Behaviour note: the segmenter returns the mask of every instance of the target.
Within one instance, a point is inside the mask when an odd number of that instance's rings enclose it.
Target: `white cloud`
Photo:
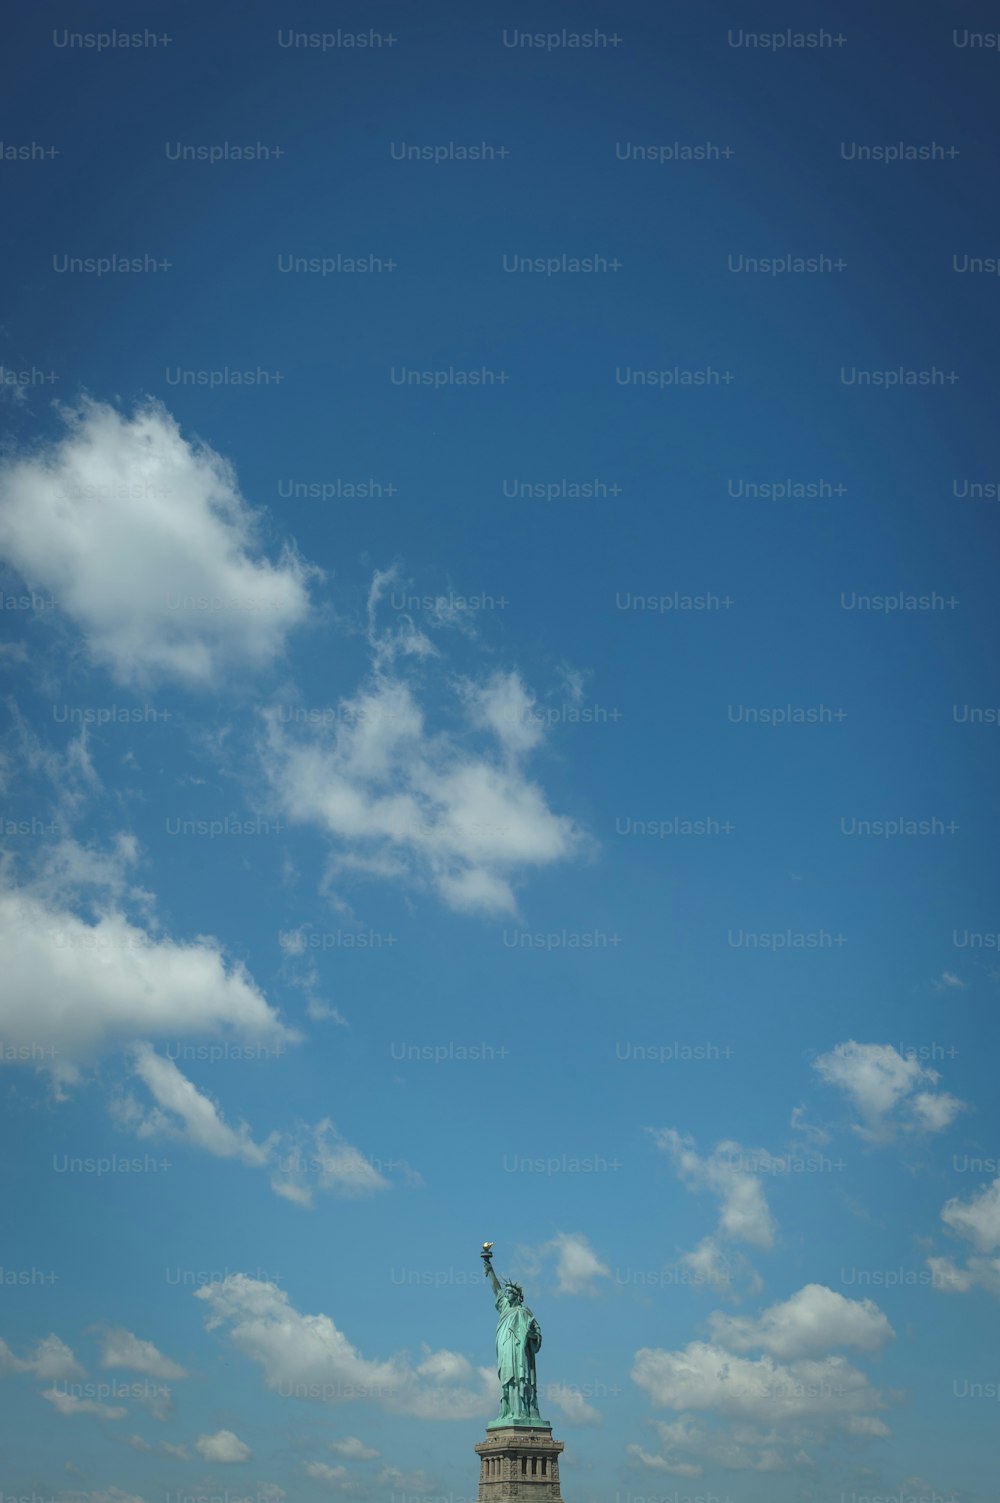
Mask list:
[[[176,1406],[170,1387],[162,1383],[157,1385],[149,1384],[141,1385],[142,1391],[135,1395],[136,1399],[147,1411],[152,1418],[162,1423],[172,1418],[176,1410]]]
[[[945,1292],[965,1293],[979,1286],[1000,1299],[1000,1256],[996,1255],[1000,1245],[1000,1176],[965,1200],[953,1196],[942,1208],[941,1219],[953,1234],[972,1244],[975,1251],[968,1255],[961,1266],[949,1257],[932,1257],[927,1260],[932,1273],[933,1286]]]
[[[699,1155],[693,1139],[672,1129],[647,1129],[659,1149],[671,1157],[678,1176],[694,1191],[707,1190],[719,1200],[719,1218],[715,1231],[679,1259],[691,1268],[695,1284],[718,1288],[733,1297],[737,1283],[746,1284],[753,1293],[762,1288],[759,1276],[743,1254],[726,1244],[743,1243],[765,1249],[773,1246],[777,1232],[761,1182],[762,1174],[781,1172],[783,1161],[763,1149],[747,1149],[734,1140],[723,1140],[707,1155]]]
[[[193,1084],[171,1059],[158,1054],[148,1038],[220,1033],[227,1029],[281,1054],[284,1043],[299,1043],[301,1035],[284,1025],[242,964],[228,964],[218,944],[203,935],[185,945],[157,933],[154,920],[139,926],[122,911],[129,900],[151,906],[151,897],[131,882],[131,869],[138,860],[138,845],[133,836],[120,835],[107,850],[86,849],[70,839],[59,842],[21,889],[11,885],[9,869],[0,872],[0,966],[7,984],[0,994],[0,1029],[7,1045],[5,1063],[23,1062],[50,1073],[59,1091],[79,1080],[82,1068],[107,1050],[127,1048],[133,1079],[147,1089],[153,1102],[144,1106],[130,1090],[111,1102],[118,1123],[141,1138],[174,1137],[219,1157],[270,1170],[274,1191],[300,1205],[310,1206],[316,1188],[339,1194],[361,1194],[389,1186],[371,1163],[335,1130],[329,1120],[256,1142],[247,1123],[230,1126],[217,1103]]]
[[[544,1398],[546,1403],[551,1402],[557,1406],[569,1424],[579,1426],[601,1426],[602,1417],[599,1411],[587,1402],[580,1390],[560,1383],[549,1383],[544,1386]]]
[[[188,1374],[184,1368],[160,1352],[152,1342],[140,1339],[124,1328],[114,1327],[102,1331],[103,1348],[101,1362],[102,1368],[124,1368],[164,1379],[184,1379]]]
[[[732,1434],[721,1434],[700,1423],[693,1423],[683,1443],[707,1462],[728,1470],[745,1470],[762,1473],[776,1473],[789,1471],[793,1463],[809,1466],[812,1459],[800,1450],[793,1455],[773,1443],[775,1438],[773,1432],[742,1424],[734,1427]],[[687,1470],[690,1464],[678,1463],[674,1469],[681,1475],[700,1475],[703,1469],[701,1462]],[[656,1428],[662,1435],[675,1430],[678,1426],[657,1423]]]
[[[59,751],[46,744],[29,723],[15,700],[10,695],[6,701],[11,721],[9,752],[4,752],[0,786],[9,796],[15,774],[36,775],[47,783],[55,814],[52,822],[58,830],[65,830],[86,803],[102,786],[90,755],[90,728],[84,723],[77,733]]]
[[[389,1188],[389,1182],[361,1152],[342,1137],[328,1117],[313,1126],[301,1125],[296,1131],[283,1135],[273,1165],[271,1184],[277,1194],[301,1206],[310,1206],[316,1189],[347,1197],[363,1196]]]
[[[344,1465],[332,1466],[324,1462],[314,1461],[304,1463],[304,1470],[310,1478],[323,1482],[335,1490],[349,1490],[351,1484],[349,1471]]]
[[[140,1038],[219,1033],[226,1027],[256,1040],[294,1042],[299,1036],[284,1026],[242,964],[228,963],[218,943],[202,935],[192,942],[177,942],[129,919],[110,889],[125,883],[124,869],[134,857],[127,839],[105,858],[67,842],[61,848],[61,858],[20,888],[0,882],[0,970],[6,979],[0,1000],[0,1026],[6,1043],[20,1047],[24,1058],[66,1084],[79,1078],[80,1068],[104,1052]],[[81,916],[80,908],[89,909],[94,920]]]
[[[129,1493],[116,1487],[111,1487],[107,1489],[89,1490],[85,1492],[60,1493],[60,1503],[146,1503],[140,1495]],[[79,1469],[75,1469],[73,1475],[82,1475]]]
[[[944,970],[934,983],[935,987],[940,990],[957,989],[965,989],[966,983],[953,973]]]
[[[902,1055],[890,1044],[860,1044],[850,1039],[813,1061],[813,1066],[826,1083],[842,1090],[857,1109],[862,1121],[854,1127],[860,1135],[872,1141],[886,1141],[899,1132],[940,1131],[952,1121],[965,1105],[952,1095],[934,1090],[940,1077],[937,1072],[921,1064],[915,1055]]]
[[[306,929],[300,925],[298,929],[278,932],[278,942],[284,952],[289,955],[297,956],[302,954],[306,951],[308,944],[308,937]]]
[[[968,1201],[963,1201],[956,1197],[947,1202],[941,1212],[941,1218],[957,1235],[971,1242],[978,1252],[988,1252],[1000,1245],[1000,1176],[989,1185],[985,1186]]]
[[[676,1462],[663,1455],[650,1453],[637,1444],[628,1444],[625,1449],[627,1454],[636,1460],[647,1469],[661,1471],[671,1475],[692,1478],[702,1476],[703,1469],[700,1464],[692,1463]]]
[[[517,673],[496,673],[483,684],[467,682],[462,686],[473,723],[491,731],[507,752],[515,755],[525,753],[539,744],[543,738],[543,719],[534,696],[526,687]]]
[[[217,1463],[239,1463],[248,1460],[252,1454],[251,1448],[229,1429],[221,1429],[213,1434],[200,1435],[195,1443],[195,1448],[203,1459]]]
[[[236,1129],[227,1124],[217,1104],[194,1086],[173,1061],[156,1054],[148,1044],[137,1044],[132,1051],[133,1074],[146,1084],[157,1105],[146,1109],[129,1093],[114,1102],[114,1113],[120,1125],[142,1138],[175,1137],[219,1158],[234,1158],[251,1167],[270,1170],[271,1188],[281,1197],[303,1207],[311,1207],[316,1189],[345,1196],[357,1196],[388,1188],[390,1184],[364,1155],[339,1134],[328,1117],[313,1127],[302,1124],[293,1131],[272,1132],[262,1144],[254,1140],[249,1125],[242,1121]]]
[[[140,1043],[132,1050],[132,1067],[135,1075],[145,1083],[157,1104],[153,1112],[144,1112],[131,1097],[118,1106],[118,1117],[141,1137],[167,1135],[174,1135],[217,1157],[236,1158],[253,1167],[266,1167],[271,1155],[273,1142],[262,1145],[253,1142],[248,1125],[242,1122],[237,1130],[224,1121],[216,1104],[193,1085],[172,1060],[159,1055],[147,1043]]]
[[[753,1359],[735,1355],[721,1345],[695,1341],[676,1353],[659,1349],[643,1349],[637,1352],[631,1376],[658,1407],[711,1412],[728,1417],[766,1423],[812,1416],[835,1416],[840,1419],[881,1406],[878,1394],[870,1387],[867,1377],[843,1358],[830,1356],[820,1360],[804,1359],[783,1366],[767,1355]]]
[[[382,1360],[364,1357],[327,1315],[303,1315],[293,1308],[286,1293],[272,1284],[237,1275],[194,1291],[209,1307],[208,1329],[226,1327],[230,1341],[243,1355],[261,1365],[268,1386],[285,1396],[318,1399],[333,1403],[367,1399],[380,1403],[388,1412],[430,1419],[467,1419],[483,1417],[496,1403],[496,1375],[487,1368],[476,1368],[458,1353],[427,1350],[415,1366],[404,1352]]]
[[[405,1471],[394,1465],[387,1465],[380,1469],[375,1481],[378,1485],[405,1492],[428,1495],[435,1486],[434,1479],[421,1469]]]
[[[952,1293],[966,1293],[979,1286],[1000,1299],[1000,1257],[989,1258],[970,1255],[961,1266],[949,1257],[930,1257],[927,1261],[932,1274],[932,1286],[943,1292]]]
[[[914,1127],[933,1133],[941,1131],[949,1125],[962,1108],[962,1103],[958,1099],[944,1092],[937,1094],[924,1091],[915,1094],[910,1103]]]
[[[805,1104],[800,1104],[792,1109],[789,1126],[795,1131],[803,1133],[806,1138],[818,1146],[823,1146],[831,1142],[831,1135],[825,1128],[819,1127],[807,1121],[805,1117]]]
[[[67,1417],[86,1414],[109,1420],[118,1420],[124,1418],[128,1412],[125,1407],[108,1405],[98,1401],[83,1398],[64,1390],[51,1389],[43,1391],[41,1396],[52,1404],[57,1413]]]
[[[657,1407],[675,1408],[688,1421],[692,1411],[705,1413],[727,1424],[731,1433],[721,1439],[719,1429],[690,1428],[681,1443],[674,1435],[667,1453],[673,1464],[710,1459],[730,1468],[768,1471],[786,1469],[791,1450],[810,1444],[826,1445],[836,1436],[884,1436],[890,1432],[878,1415],[888,1399],[871,1386],[866,1376],[843,1357],[801,1358],[783,1365],[767,1355],[752,1359],[736,1355],[718,1343],[693,1342],[679,1352],[645,1348],[636,1353],[631,1377]],[[690,1454],[681,1460],[675,1452],[686,1449]]]
[[[830,1353],[830,1347],[849,1346],[864,1351],[878,1350],[894,1337],[884,1314],[869,1300],[851,1301],[822,1286],[811,1283],[756,1317],[735,1317],[716,1311],[710,1318],[711,1340],[691,1342],[682,1350],[644,1349],[636,1353],[631,1376],[656,1407],[677,1410],[676,1419],[654,1422],[662,1443],[659,1455],[636,1445],[628,1450],[642,1466],[686,1476],[697,1476],[708,1462],[728,1469],[770,1472],[813,1463],[804,1446],[827,1448],[838,1438],[856,1441],[890,1434],[880,1412],[899,1394],[886,1395],[873,1388],[865,1374],[843,1356]]]
[[[400,582],[399,570],[394,566],[388,569],[374,572],[367,600],[367,640],[372,652],[376,672],[380,673],[400,657],[412,656],[418,659],[428,659],[438,656],[437,649],[427,636],[415,627],[411,617],[405,613],[398,617],[394,626],[380,631],[378,625],[378,613],[383,598],[393,585]],[[437,624],[461,624],[453,611],[451,622],[445,622],[440,611],[433,615]],[[444,605],[444,597],[438,597]]]
[[[82,632],[92,655],[124,685],[142,686],[165,677],[205,689],[232,671],[265,667],[283,652],[289,632],[307,618],[309,570],[289,548],[273,564],[260,551],[258,518],[241,496],[232,466],[207,446],[183,438],[176,422],[161,404],[148,402],[129,417],[104,404],[85,399],[76,410],[64,409],[65,436],[48,448],[5,462],[0,469],[0,552],[33,588],[48,592]]]
[[[756,1318],[715,1313],[709,1318],[713,1339],[736,1353],[759,1349],[783,1359],[812,1355],[837,1347],[851,1347],[861,1350],[875,1350],[893,1339],[893,1331],[885,1315],[870,1299],[851,1300],[825,1286],[813,1283],[805,1286],[787,1300],[773,1305]]]
[[[576,1295],[593,1295],[598,1292],[594,1279],[610,1276],[610,1270],[597,1256],[586,1237],[580,1233],[568,1233],[558,1232],[554,1238],[540,1247],[537,1254],[542,1258],[551,1256],[556,1259],[557,1293]]]
[[[17,1358],[4,1341],[0,1338],[0,1373],[31,1372],[37,1377],[47,1380],[75,1380],[86,1376],[86,1369],[78,1362],[69,1346],[53,1333],[38,1342],[30,1355],[22,1359]]]
[[[735,1462],[752,1470],[757,1454],[747,1442],[761,1443],[761,1437],[749,1426],[742,1424],[737,1428],[741,1439],[738,1443],[724,1430],[707,1426],[703,1421],[690,1414],[683,1414],[673,1421],[655,1420],[651,1422],[659,1440],[659,1449],[656,1453],[634,1444],[626,1446],[626,1453],[645,1469],[685,1478],[702,1477],[705,1461],[732,1467]],[[681,1460],[681,1452],[698,1459]]]
[[[262,759],[283,812],[293,822],[318,826],[334,839],[330,876],[344,871],[431,887],[450,908],[468,913],[515,914],[515,880],[524,872],[567,859],[583,850],[586,841],[570,818],[552,813],[541,788],[527,776],[523,762],[542,734],[532,721],[530,736],[519,721],[507,722],[512,709],[531,702],[517,674],[496,675],[483,686],[462,685],[455,699],[465,716],[459,729],[431,731],[410,683],[379,669],[352,699],[342,701],[331,725],[288,728],[270,713]]]
[[[751,1293],[758,1293],[763,1286],[759,1276],[743,1254],[723,1245],[716,1235],[705,1236],[693,1249],[681,1255],[679,1262],[682,1267],[692,1271],[688,1282],[695,1287],[703,1287],[733,1298],[736,1286],[746,1284]]]
[[[365,1461],[377,1458],[380,1454],[377,1450],[366,1445],[356,1436],[347,1436],[328,1443],[328,1449],[349,1460],[360,1461]]]
[[[124,1438],[124,1443],[132,1449],[143,1454],[154,1454],[170,1456],[174,1459],[188,1461],[192,1458],[185,1447],[161,1440],[156,1447],[139,1434],[133,1434]]]

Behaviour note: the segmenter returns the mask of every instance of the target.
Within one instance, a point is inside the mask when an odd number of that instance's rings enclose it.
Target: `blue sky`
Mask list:
[[[6,21],[2,171],[8,212],[0,470],[3,660],[3,1197],[0,1487],[57,1502],[468,1503],[477,1485],[475,1446],[497,1408],[492,1305],[477,1254],[487,1237],[542,1325],[541,1406],[562,1441],[565,1503],[995,1498],[1000,1172],[996,1109],[996,573],[994,93],[998,35],[988,9],[837,8],[412,6],[380,5],[50,7]]]

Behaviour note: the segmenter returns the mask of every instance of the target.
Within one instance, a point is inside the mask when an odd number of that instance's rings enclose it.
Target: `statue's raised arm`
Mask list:
[[[502,1287],[492,1267],[491,1262],[492,1249],[493,1243],[483,1243],[483,1249],[481,1255],[484,1262],[485,1273],[491,1284],[493,1291],[495,1297],[499,1296]]]

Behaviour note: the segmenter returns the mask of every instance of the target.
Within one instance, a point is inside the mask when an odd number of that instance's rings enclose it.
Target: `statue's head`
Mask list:
[[[510,1304],[519,1304],[523,1303],[523,1290],[521,1286],[508,1280],[504,1287],[504,1292],[507,1299]]]

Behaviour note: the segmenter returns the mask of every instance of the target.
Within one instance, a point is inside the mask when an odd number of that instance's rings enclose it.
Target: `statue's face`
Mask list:
[[[510,1288],[507,1292],[507,1297],[510,1304],[518,1305],[522,1303],[522,1295],[517,1291]]]

